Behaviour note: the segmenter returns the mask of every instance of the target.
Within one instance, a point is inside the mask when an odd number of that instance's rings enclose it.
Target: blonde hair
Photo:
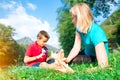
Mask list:
[[[70,12],[72,15],[77,17],[77,21],[76,25],[79,30],[80,31],[84,33],[87,33],[87,31],[91,24],[93,20],[93,16],[89,6],[85,3],[81,3],[74,5],[70,10]]]

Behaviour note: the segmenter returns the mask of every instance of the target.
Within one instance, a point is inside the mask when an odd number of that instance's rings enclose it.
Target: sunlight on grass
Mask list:
[[[97,66],[97,64],[95,63],[88,63],[86,64],[84,63],[80,65],[81,64],[71,64],[70,67],[72,67],[75,71],[75,73],[63,73],[53,70],[49,69],[45,69],[33,67],[19,66],[11,66],[6,70],[3,71],[0,67],[0,80],[120,80],[120,53],[113,53],[115,54],[110,54],[109,59],[109,66],[104,69],[98,68],[97,68],[94,70],[88,71],[88,69],[91,69]]]

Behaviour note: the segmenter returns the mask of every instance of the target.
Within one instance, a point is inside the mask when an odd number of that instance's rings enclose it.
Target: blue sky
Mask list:
[[[47,43],[55,47],[59,47],[58,36],[58,35],[55,30],[55,29],[57,25],[57,19],[56,21],[57,15],[57,8],[61,7],[61,5],[62,5],[60,0],[0,0],[0,23],[2,23],[6,25],[10,25],[15,29],[15,33],[17,33],[14,37],[15,39],[19,39],[24,37],[27,36],[31,38],[32,40],[36,40],[36,36],[39,31],[41,30],[45,30],[49,33],[51,38],[50,39]]]

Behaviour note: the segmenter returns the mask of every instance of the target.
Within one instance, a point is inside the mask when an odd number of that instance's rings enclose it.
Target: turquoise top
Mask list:
[[[108,41],[105,33],[103,29],[98,25],[93,22],[92,22],[90,27],[89,28],[88,32],[86,33],[88,34],[85,34],[81,32],[76,28],[76,33],[77,31],[80,35],[82,40],[82,44],[85,48],[85,54],[89,56],[96,56],[95,49],[95,47],[98,43],[103,42],[104,42],[105,50],[106,48],[106,52],[108,55]]]

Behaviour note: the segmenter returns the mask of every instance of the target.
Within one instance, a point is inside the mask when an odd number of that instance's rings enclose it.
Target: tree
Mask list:
[[[17,62],[17,58],[20,51],[18,49],[19,46],[18,45],[16,42],[12,37],[14,34],[13,32],[14,30],[12,27],[3,25],[4,24],[0,24],[0,65],[6,65],[13,64]]]
[[[58,25],[58,29],[59,27],[58,31],[60,35],[59,40],[61,43],[62,47],[67,55],[72,47],[74,40],[75,31],[75,27],[72,26],[74,26],[71,21],[71,17],[68,11],[65,12],[63,12],[61,18],[60,19],[60,23],[62,23]]]
[[[61,1],[63,4],[63,6],[62,6],[60,11],[57,13],[60,13],[62,11],[71,9],[69,8],[73,6],[77,3],[79,3],[83,2],[88,4],[91,8],[95,17],[99,16],[100,15],[106,18],[107,16],[108,18],[108,14],[109,15],[111,10],[111,6],[118,6],[120,9],[120,0],[61,0]]]
[[[97,16],[101,15],[105,18],[109,16],[107,15],[109,15],[111,10],[111,6],[116,6],[120,7],[120,0],[95,0],[95,1],[92,8],[93,9],[93,13],[96,18]]]

